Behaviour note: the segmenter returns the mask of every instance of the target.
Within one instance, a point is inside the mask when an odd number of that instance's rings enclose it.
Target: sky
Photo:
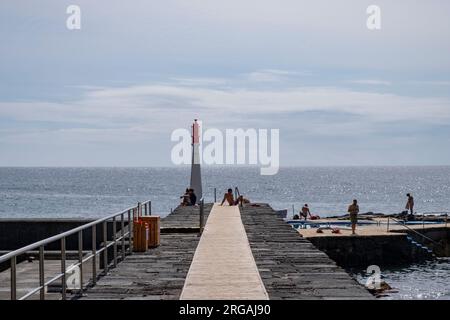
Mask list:
[[[354,0],[331,1],[273,0],[209,0],[124,1],[110,0],[46,0],[34,1],[17,0],[0,2],[0,166],[171,166],[171,133],[178,128],[188,128],[195,117],[202,120],[205,128],[231,129],[235,128],[280,129],[280,165],[285,166],[410,165],[450,165],[450,2],[443,0],[416,1]],[[73,3],[81,8],[81,30],[68,30],[66,8]],[[381,10],[381,30],[369,30],[366,25],[368,5],[377,4]]]

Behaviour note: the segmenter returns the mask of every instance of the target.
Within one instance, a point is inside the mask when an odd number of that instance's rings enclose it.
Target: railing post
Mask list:
[[[103,223],[103,235],[104,249],[103,253],[104,273],[106,274],[108,270],[108,258],[107,235],[107,223],[105,220]]]
[[[149,208],[149,214],[151,217],[152,213],[152,208],[151,203],[152,205],[151,201],[148,202]]]
[[[117,234],[116,221],[116,217],[113,217],[112,221],[113,227],[113,264],[115,268],[117,265],[117,239],[116,232]]]
[[[218,189],[214,188],[214,203],[218,202],[217,201],[217,190]]]
[[[45,282],[44,262],[44,246],[40,246],[39,249],[39,284],[41,288],[40,289],[40,300],[45,300],[45,286],[44,288]]]
[[[148,212],[148,203],[145,203],[144,206],[144,215],[147,216]]]
[[[128,210],[128,228],[129,234],[128,232],[129,250],[129,254],[131,255],[133,251],[133,244],[132,240],[133,230],[133,222],[134,222],[131,218],[131,210],[132,209]]]
[[[422,217],[423,227],[423,231],[425,228],[425,213],[423,213]]]
[[[387,226],[387,232],[389,232],[389,230],[390,218],[388,215]]]
[[[78,234],[78,258],[79,262],[80,278],[79,277],[80,283],[80,292],[84,291],[83,290],[83,231],[79,231]]]
[[[10,294],[11,300],[16,300],[17,298],[16,293],[17,295],[16,284],[17,286],[16,277],[16,258],[15,256],[11,258],[10,267]]]
[[[137,218],[141,217],[142,215],[142,207],[140,202],[138,202],[137,207]]]
[[[62,300],[66,300],[66,240],[64,236],[62,239],[61,237],[61,271],[62,275],[61,280],[61,294]]]
[[[97,252],[96,247],[97,243],[96,238],[96,229],[97,225],[93,225],[95,226],[92,226],[92,254],[93,258],[92,263],[92,283],[95,284],[96,284],[97,280],[97,265],[96,260]]]
[[[200,202],[200,210],[199,208],[200,213],[199,230],[199,234],[201,235],[203,231],[204,221],[204,201],[203,198]]]
[[[425,213],[423,213],[422,216],[423,227],[422,230],[423,228],[422,239],[423,243],[425,243]]]
[[[125,240],[124,223],[124,213],[122,213],[121,216],[121,250],[122,262],[125,258]]]

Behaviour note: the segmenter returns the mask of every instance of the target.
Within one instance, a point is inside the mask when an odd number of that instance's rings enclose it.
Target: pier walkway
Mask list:
[[[199,220],[199,207],[179,207],[169,215],[161,219],[161,245],[144,253],[136,252],[129,256],[115,268],[109,270],[107,275],[99,279],[96,285],[88,290],[80,299],[85,300],[173,300],[179,299],[190,266],[199,240],[198,232]],[[205,204],[204,214],[206,220],[212,207],[212,204]]]
[[[206,226],[200,241],[198,234],[199,208],[179,207],[162,220],[161,245],[144,253],[136,253],[127,257],[98,281],[94,287],[88,289],[81,299],[265,299],[373,299],[372,295],[352,278],[323,252],[319,250],[286,223],[276,213],[268,204],[253,204],[242,207],[219,207],[205,204],[205,214]],[[250,285],[240,285],[245,277]],[[238,291],[232,289],[233,284]]]
[[[256,265],[241,218],[239,207],[235,206],[222,206],[215,204],[210,214],[190,267],[181,296],[182,300],[230,299],[253,300],[267,300],[268,296]]]

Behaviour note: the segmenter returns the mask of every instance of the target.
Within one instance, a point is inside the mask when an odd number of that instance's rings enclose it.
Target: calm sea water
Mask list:
[[[276,176],[260,176],[258,168],[212,167],[203,169],[203,180],[204,196],[207,201],[213,201],[213,188],[217,188],[218,194],[222,194],[226,188],[237,186],[245,196],[254,201],[268,202],[276,209],[292,208],[293,204],[297,211],[305,202],[309,203],[313,213],[325,216],[345,213],[348,203],[354,198],[359,199],[362,212],[396,213],[403,210],[405,203],[405,193],[412,192],[416,201],[416,207],[419,212],[450,211],[450,166],[445,167],[363,167],[329,168],[282,168]],[[164,216],[177,206],[181,194],[189,182],[189,167],[182,168],[0,168],[0,218],[37,217],[98,217],[124,209],[144,200],[151,199],[154,213]],[[399,293],[391,295],[387,298],[414,299],[450,299],[449,287],[450,271],[449,259],[395,269],[382,270],[384,279],[393,287],[399,289]],[[361,283],[365,281],[365,274],[357,271],[355,275]]]
[[[403,210],[406,199],[405,194],[411,192],[415,197],[418,212],[450,211],[450,166],[446,167],[364,167],[318,168],[282,168],[276,176],[260,176],[258,168],[240,167],[211,167],[203,169],[203,188],[206,201],[213,201],[213,188],[217,188],[219,198],[226,188],[237,186],[244,195],[253,201],[269,202],[275,209],[292,209],[293,204],[296,211],[305,203],[309,203],[313,214],[325,216],[345,213],[348,205],[354,197],[360,201],[361,212],[397,213]],[[126,208],[146,199],[152,199],[153,212],[164,215],[177,206],[181,194],[189,182],[189,167],[178,168],[0,168],[0,217],[97,217]]]
[[[394,289],[399,292],[393,293],[388,293],[388,296],[380,298],[388,300],[396,299],[409,300],[450,300],[450,258],[439,258],[438,260],[417,264],[413,264],[406,267],[388,268],[381,270],[381,278],[389,284]],[[360,270],[353,273],[354,277],[362,284],[366,284],[368,276],[364,271]]]

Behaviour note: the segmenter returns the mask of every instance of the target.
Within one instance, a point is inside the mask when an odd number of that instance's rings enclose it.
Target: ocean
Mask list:
[[[217,190],[217,198],[221,197],[227,188],[237,187],[244,196],[254,202],[268,202],[276,209],[286,209],[292,215],[292,205],[298,211],[304,203],[308,203],[313,214],[324,216],[344,214],[351,201],[355,198],[359,200],[361,212],[388,213],[397,213],[403,211],[406,201],[406,193],[412,193],[415,198],[417,212],[433,212],[450,211],[450,166],[432,167],[313,167],[280,168],[279,174],[272,176],[261,176],[258,167],[225,167],[207,167],[202,169],[203,193],[206,202],[213,201],[215,187]],[[190,167],[144,168],[10,168],[2,167],[0,171],[0,218],[43,217],[100,217],[126,208],[148,199],[152,200],[153,213],[165,216],[178,205],[180,196],[189,184]]]
[[[386,300],[392,300],[396,299],[403,300],[450,300],[450,258],[444,257],[435,260],[412,264],[408,266],[381,268],[381,278],[393,288],[393,292],[379,299]],[[349,273],[353,275],[357,281],[364,285],[367,282],[368,276],[365,270],[349,270]]]

